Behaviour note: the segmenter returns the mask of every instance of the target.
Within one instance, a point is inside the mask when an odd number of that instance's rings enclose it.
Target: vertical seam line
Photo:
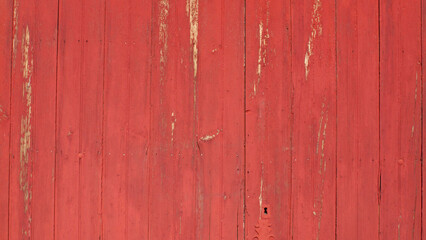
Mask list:
[[[244,41],[244,60],[243,58],[244,64],[243,62],[244,70],[244,91],[243,89],[244,95],[244,107],[243,111],[244,117],[244,197],[243,202],[244,206],[243,215],[243,238],[246,239],[246,214],[247,208],[246,204],[247,186],[247,162],[246,158],[247,153],[246,148],[247,138],[246,140],[247,126],[247,119],[246,112],[247,108],[246,89],[246,58],[247,54],[246,53],[247,49],[246,38],[246,33],[247,29],[246,25],[247,21],[246,20],[247,2],[248,1],[244,0],[244,29],[243,33]]]
[[[57,1],[58,8],[57,13],[56,40],[57,44],[56,49],[56,69],[55,90],[55,133],[54,140],[55,138],[54,167],[54,189],[53,218],[53,239],[55,239],[56,235],[56,191],[57,185],[56,181],[57,181],[56,177],[57,169],[57,162],[58,146],[57,144],[58,140],[57,136],[58,122],[57,110],[58,106],[58,93],[59,61],[59,37],[60,15],[60,0]]]
[[[102,121],[101,126],[102,124],[101,149],[101,184],[100,195],[101,193],[100,200],[100,208],[101,212],[100,216],[101,224],[101,239],[104,239],[104,219],[103,204],[104,204],[103,200],[104,174],[104,169],[105,157],[104,148],[105,140],[104,136],[105,126],[105,82],[106,60],[106,31],[107,9],[107,0],[104,0],[104,23],[103,46],[103,65],[102,88]]]
[[[381,100],[381,71],[380,73],[381,67],[381,49],[380,47],[381,41],[380,37],[381,33],[381,25],[380,27],[381,21],[380,22],[381,14],[381,9],[380,0],[378,0],[378,54],[378,111],[378,121],[379,149],[379,163],[378,170],[379,174],[378,193],[378,237],[380,240],[381,236],[380,232],[381,218],[381,206],[380,208],[381,200],[381,161],[382,163],[381,154]]]
[[[338,134],[338,51],[337,30],[337,17],[338,11],[337,4],[337,0],[334,1],[335,15],[335,47],[335,98],[335,115],[336,113],[335,122],[335,129],[336,133],[335,138],[335,239],[337,240],[337,231],[338,223],[337,225],[338,217],[338,203],[338,196],[337,192],[338,186],[338,154],[338,140],[337,142]]]
[[[8,176],[8,223],[7,232],[8,240],[10,237],[10,201],[11,179],[11,166],[12,144],[12,96],[13,72],[14,56],[13,58],[14,52],[13,45],[15,38],[14,40],[15,33],[14,35],[15,28],[14,26],[16,21],[15,20],[16,16],[15,15],[15,9],[16,5],[15,4],[16,0],[12,2],[12,29],[11,34],[12,38],[11,45],[10,58],[11,56],[10,72],[10,76],[9,95],[10,93],[9,100],[9,154],[8,161],[9,159],[8,165],[9,163]]]

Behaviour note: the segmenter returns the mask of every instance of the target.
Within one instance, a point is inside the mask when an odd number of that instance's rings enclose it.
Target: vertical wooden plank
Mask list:
[[[149,185],[148,166],[148,160],[150,125],[150,96],[151,14],[152,8],[150,2],[143,4],[138,1],[131,0],[126,2],[118,1],[111,1],[106,4],[106,55],[105,78],[105,97],[104,156],[103,209],[104,214],[103,218],[104,222],[103,226],[105,239],[148,239],[148,211],[150,211],[148,204]]]
[[[59,18],[59,35],[57,97],[57,139],[56,186],[55,237],[59,239],[71,238],[76,239],[98,239],[101,235],[101,189],[102,157],[101,153],[102,135],[102,97],[103,81],[104,1],[99,0],[90,2],[80,1],[74,2],[60,1]]]
[[[129,32],[127,45],[129,57],[129,66],[128,75],[130,88],[128,97],[130,102],[129,111],[129,131],[128,158],[129,164],[127,194],[128,194],[128,204],[127,202],[128,213],[126,221],[128,225],[128,239],[148,239],[148,215],[149,207],[148,203],[149,197],[149,177],[148,158],[150,126],[150,96],[151,58],[152,1],[146,1],[130,0],[129,4],[127,20],[128,24],[127,28]]]
[[[222,87],[222,94],[219,98],[223,107],[223,113],[222,120],[223,130],[222,151],[221,155],[223,164],[221,171],[223,178],[223,195],[224,201],[222,210],[221,225],[222,239],[244,239],[244,197],[245,193],[244,184],[244,99],[244,59],[245,55],[244,50],[244,1],[228,1],[222,0],[222,51],[222,65],[223,67],[221,79]],[[206,19],[202,26],[208,25],[208,23],[215,20],[210,20]],[[210,162],[215,163],[215,158],[212,158]],[[200,88],[199,92],[202,97],[203,93]],[[215,33],[209,32],[206,37]],[[211,99],[205,101],[211,104]],[[203,71],[203,65],[201,65],[201,71]],[[206,105],[207,110],[210,105]],[[204,102],[200,99],[200,103]]]
[[[421,30],[420,1],[380,1],[380,154],[381,186],[380,219],[380,230],[382,239],[420,239],[421,225],[421,166],[420,162],[421,152],[421,38]]]
[[[11,175],[10,198],[9,239],[26,239],[33,238],[52,239],[54,223],[54,181],[55,147],[55,103],[56,87],[57,5],[56,1],[14,1],[14,33],[12,71],[12,120],[11,134],[12,138],[11,147]]]
[[[244,1],[230,1],[214,0],[212,1],[200,1],[198,7],[198,32],[191,21],[191,36],[195,35],[191,40],[193,44],[193,74],[196,81],[195,90],[196,98],[197,152],[194,157],[196,158],[197,174],[196,182],[197,226],[196,239],[243,239],[243,233],[244,167],[244,45]],[[191,15],[196,9],[192,6],[190,10]],[[198,50],[194,51],[196,46]]]
[[[246,236],[250,239],[263,239],[262,234],[267,232],[276,239],[291,239],[290,229],[291,211],[291,137],[293,84],[291,78],[292,65],[291,32],[291,18],[290,1],[272,1],[268,0],[256,1],[247,1],[246,14],[246,31],[247,63],[246,72],[247,76],[246,85],[246,137],[247,141],[246,150],[246,203],[247,207],[246,224]]]
[[[103,206],[103,234],[104,239],[113,239],[128,238],[128,231],[126,220],[128,217],[128,196],[127,192],[129,165],[128,149],[130,97],[129,99],[130,87],[130,78],[129,68],[130,60],[129,47],[131,43],[130,35],[129,12],[130,6],[120,1],[106,1],[105,42],[106,40],[105,59],[104,100],[104,139],[103,146],[104,164],[102,196]]]
[[[0,2],[0,44],[1,48],[0,57],[0,194],[0,240],[4,240],[8,239],[8,228],[9,206],[9,157],[10,129],[10,117],[11,111],[10,107],[11,75],[11,63],[12,35],[13,37],[12,30],[13,20],[12,16],[13,10],[13,0],[10,0]]]
[[[195,131],[196,79],[194,75],[198,61],[197,55],[198,47],[197,43],[198,35],[198,0],[160,0],[153,3],[152,55],[151,106],[151,129],[149,159],[150,163],[149,222],[149,239],[195,239],[196,222],[195,221],[197,205],[195,201],[196,190],[195,185],[195,155],[198,148],[196,140]],[[193,33],[189,33],[192,26]]]
[[[426,32],[423,26],[426,26],[426,0],[421,0],[421,40],[422,38],[421,47],[421,54],[422,60],[421,58],[422,67],[421,71],[422,87],[422,117],[422,151],[421,155],[422,167],[422,186],[421,193],[422,205],[422,211],[421,215],[422,219],[421,221],[422,223],[421,230],[422,234],[421,239],[426,239],[426,223],[425,219],[426,213],[425,214],[426,209],[423,208],[426,204],[426,200],[424,192],[424,187],[426,183],[426,179],[425,175],[426,173],[426,169],[424,166],[424,161],[423,159],[426,148],[425,143],[425,139],[426,135],[424,126],[425,126],[425,116],[426,111],[425,106],[425,95],[426,91],[425,86],[425,79],[424,75],[425,69],[425,61],[426,53],[425,49],[426,43]]]
[[[378,1],[357,0],[345,1],[341,0],[337,2],[337,92],[337,114],[338,118],[337,129],[337,239],[377,239],[379,231],[379,120],[379,52]]]
[[[335,53],[335,1],[327,0],[292,1],[292,77],[294,84],[294,123],[292,141],[292,233],[294,239],[335,239],[335,186],[336,171],[335,167],[336,145],[336,76]]]

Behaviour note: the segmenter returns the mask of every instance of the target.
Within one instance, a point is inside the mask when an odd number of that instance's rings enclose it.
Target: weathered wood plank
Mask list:
[[[198,62],[197,55],[198,46],[196,41],[198,36],[196,32],[198,28],[198,1],[170,0],[162,0],[153,2],[152,57],[151,102],[151,127],[149,161],[150,168],[149,211],[149,239],[195,239],[196,221],[196,216],[195,157],[197,150],[195,131],[196,81],[194,74]],[[195,33],[190,33],[191,22]],[[195,50],[195,57],[191,54]],[[195,64],[191,63],[195,60]]]
[[[148,203],[149,199],[149,170],[148,159],[150,128],[150,95],[151,73],[151,49],[152,13],[152,1],[146,1],[130,0],[127,12],[125,29],[129,42],[125,43],[127,54],[128,71],[123,73],[129,80],[129,90],[128,97],[130,106],[128,110],[129,120],[128,126],[129,130],[127,151],[129,152],[128,159],[129,163],[127,191],[127,205],[128,211],[127,220],[127,225],[128,239],[148,239],[148,213],[150,210]]]
[[[0,194],[0,240],[4,240],[8,239],[9,229],[9,163],[10,154],[9,153],[10,133],[10,115],[11,111],[10,107],[11,79],[11,72],[10,72],[12,61],[12,40],[13,32],[12,34],[13,18],[13,0],[8,0],[0,3],[0,29],[0,47],[1,45],[0,58]]]
[[[101,235],[101,184],[102,162],[101,148],[102,140],[102,116],[104,49],[104,1],[76,1],[72,2],[66,1],[59,1],[59,33],[57,95],[57,136],[55,226],[55,237],[59,239],[98,239]]]
[[[335,1],[325,0],[292,1],[292,78],[294,86],[294,102],[293,106],[294,118],[294,126],[292,132],[292,234],[294,239],[334,239],[335,235],[336,194],[336,96],[335,32]]]
[[[54,179],[55,153],[55,108],[56,86],[57,12],[58,8],[57,2],[47,1],[21,1],[15,0],[14,6],[13,48],[12,53],[12,94],[11,119],[12,123],[11,130],[10,197],[9,214],[9,239],[53,239],[54,217]]]
[[[248,239],[258,238],[262,239],[263,232],[267,232],[276,239],[291,239],[291,131],[293,116],[292,112],[293,96],[291,41],[291,8],[290,1],[265,1],[247,1],[246,14],[246,102],[246,198],[247,209],[246,224],[246,235]]]
[[[214,1],[199,1],[198,12],[198,30],[194,25],[195,21],[190,22],[192,38],[192,65],[195,87],[195,116],[197,148],[195,154],[197,174],[196,181],[197,226],[196,239],[243,239],[244,164],[244,34],[244,2],[240,0],[232,1],[212,0]],[[190,19],[196,8],[190,6],[189,13]]]
[[[379,31],[378,2],[350,0],[352,1],[337,1],[337,82],[337,134],[337,239],[378,239],[379,233],[379,90]]]
[[[151,23],[151,6],[149,1],[145,4],[132,0],[125,3],[118,1],[108,1],[106,7],[105,37],[106,45],[105,54],[104,107],[103,176],[102,199],[103,239],[148,239],[148,225],[149,217],[148,194],[149,190],[148,177],[148,159],[147,152],[149,147],[150,105],[150,85]]]
[[[410,1],[397,0],[395,1],[380,1],[380,161],[381,181],[380,226],[381,239],[420,239],[421,225],[421,93],[421,33],[420,0]]]
[[[11,125],[10,116],[11,112],[10,105],[11,83],[11,68],[12,58],[11,54],[12,44],[13,8],[13,1],[10,0],[0,2],[0,44],[1,48],[0,55],[0,194],[0,240],[4,240],[8,239],[9,195],[9,162],[10,156],[9,152],[10,142],[10,123]]]

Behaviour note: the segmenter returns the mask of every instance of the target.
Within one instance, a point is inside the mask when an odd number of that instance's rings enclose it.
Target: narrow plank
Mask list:
[[[337,127],[337,239],[377,239],[379,231],[379,204],[378,200],[379,180],[379,53],[378,2],[362,0],[341,1],[337,1],[337,77],[337,110],[338,121]]]
[[[198,30],[192,29],[191,34],[197,31],[194,35],[192,52],[193,56],[192,63],[196,85],[195,101],[197,134],[197,153],[195,154],[197,170],[196,186],[197,198],[197,226],[196,239],[243,239],[243,233],[244,169],[244,46],[244,1],[230,1],[214,0],[212,1],[200,1],[198,7]],[[190,8],[190,15],[194,12],[196,8]]]
[[[54,180],[55,150],[55,108],[56,74],[56,62],[57,2],[47,1],[14,1],[14,34],[12,70],[12,97],[11,134],[12,138],[11,147],[11,176],[9,217],[9,239],[27,239],[32,238],[53,239],[54,215]]]
[[[291,135],[293,91],[291,68],[291,36],[290,1],[271,1],[267,0],[257,1],[247,1],[246,18],[247,37],[246,41],[247,55],[246,59],[247,63],[246,71],[247,75],[246,86],[246,137],[247,141],[246,148],[246,203],[247,207],[246,224],[246,237],[251,238],[262,239],[262,233],[267,232],[276,239],[291,239],[290,227],[291,213]]]
[[[294,118],[292,141],[292,233],[293,239],[335,239],[335,222],[336,158],[336,81],[335,48],[335,2],[330,0],[306,0],[292,2],[292,76],[294,87],[294,102],[293,106]]]
[[[126,221],[128,218],[128,197],[127,188],[129,181],[128,175],[129,171],[129,154],[128,150],[129,142],[129,121],[130,99],[129,95],[130,91],[130,75],[129,71],[130,61],[130,47],[132,40],[130,36],[129,6],[121,1],[115,0],[106,2],[105,42],[106,40],[105,55],[104,102],[104,125],[103,156],[104,154],[102,191],[103,239],[128,239],[128,226]]]
[[[421,63],[421,30],[420,1],[380,1],[380,154],[381,186],[380,217],[380,227],[381,239],[421,239],[421,166],[420,162],[421,154]]]
[[[222,51],[223,63],[222,81],[222,96],[220,96],[223,112],[222,122],[223,126],[222,158],[223,164],[222,170],[223,182],[223,193],[224,197],[222,221],[222,239],[244,239],[244,197],[245,193],[244,184],[244,110],[244,67],[244,47],[244,1],[222,1],[222,36],[223,40]],[[207,20],[203,24],[208,24]],[[213,164],[215,159],[211,159]],[[213,35],[212,31],[209,35]]]
[[[149,160],[150,169],[149,210],[149,239],[195,239],[196,224],[195,220],[196,206],[195,197],[196,193],[195,184],[195,155],[197,150],[195,126],[196,85],[195,85],[193,61],[198,62],[197,56],[198,4],[198,0],[162,0],[153,2],[152,52],[151,107],[151,126]],[[194,32],[190,35],[190,26],[193,27]],[[195,55],[191,54],[195,51]]]
[[[102,133],[102,103],[103,73],[104,1],[93,1],[89,2],[81,1],[70,2],[66,1],[60,1],[59,18],[59,38],[57,96],[57,144],[55,218],[55,237],[59,239],[98,239],[101,235],[101,189],[102,157],[101,153]]]
[[[0,2],[0,44],[1,48],[0,55],[0,192],[2,193],[0,196],[0,240],[4,240],[8,239],[8,228],[9,206],[9,154],[10,132],[10,115],[11,111],[10,107],[11,75],[11,59],[12,40],[13,32],[12,34],[13,16],[13,1],[10,0]]]
[[[128,213],[126,222],[128,226],[128,239],[148,239],[149,183],[148,153],[149,149],[150,123],[150,98],[151,56],[152,6],[152,1],[144,1],[132,0],[128,2],[128,16],[126,17],[129,42],[128,41],[129,67],[128,73],[130,87],[129,92],[129,133],[128,156],[129,165],[127,190],[128,204],[127,202]]]
[[[103,199],[103,226],[105,239],[148,239],[149,183],[149,164],[148,160],[150,125],[150,73],[151,61],[150,57],[151,51],[151,14],[152,8],[150,2],[143,4],[138,1],[129,1],[124,5],[118,0],[107,3],[106,14],[106,55],[105,78],[104,155],[105,159],[104,166]]]
[[[426,177],[424,177],[426,173],[426,169],[423,165],[423,157],[426,149],[425,140],[426,135],[424,126],[425,126],[425,116],[426,111],[425,107],[425,95],[426,91],[425,87],[425,79],[424,75],[425,71],[425,65],[424,65],[426,54],[426,32],[423,26],[426,26],[426,1],[422,0],[421,5],[422,6],[421,13],[421,40],[422,38],[421,46],[422,56],[421,54],[422,60],[421,58],[422,66],[421,72],[422,84],[422,90],[423,88],[422,95],[422,121],[423,119],[422,126],[422,153],[421,157],[422,161],[422,186],[425,186],[426,182]],[[426,239],[426,223],[425,219],[426,209],[422,208],[422,224],[421,228],[422,234],[421,239]],[[425,206],[426,200],[424,192],[424,188],[422,187],[422,206]]]

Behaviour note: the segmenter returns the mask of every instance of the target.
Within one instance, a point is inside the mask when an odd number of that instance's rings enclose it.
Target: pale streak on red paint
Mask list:
[[[336,214],[335,207],[336,194],[335,190],[336,136],[336,83],[335,42],[335,1],[325,0],[292,1],[292,81],[294,85],[294,101],[293,105],[294,121],[292,132],[292,233],[293,239],[333,239],[335,235],[335,225],[329,223],[334,223]],[[306,51],[312,51],[309,60],[309,73],[306,77],[305,64]],[[312,32],[317,31],[319,24],[322,30],[315,34],[316,38],[312,39]],[[311,46],[305,45],[312,40]]]
[[[267,217],[269,221],[271,234],[276,239],[289,239],[291,235],[290,227],[291,197],[291,137],[293,86],[291,72],[291,18],[290,1],[277,1],[266,0],[262,1],[247,1],[246,12],[246,55],[246,140],[246,166],[247,170],[246,181],[246,206],[247,210],[245,230],[247,239],[252,239],[257,235],[266,231],[263,218]]]
[[[35,238],[52,239],[54,224],[54,181],[52,181],[52,172],[55,162],[55,124],[56,70],[56,44],[57,14],[48,13],[52,9],[57,9],[57,2],[34,1],[15,1],[13,6],[10,10],[14,16],[13,37],[11,37],[13,49],[12,54],[12,83],[10,117],[11,115],[9,187],[9,239],[24,239]]]

